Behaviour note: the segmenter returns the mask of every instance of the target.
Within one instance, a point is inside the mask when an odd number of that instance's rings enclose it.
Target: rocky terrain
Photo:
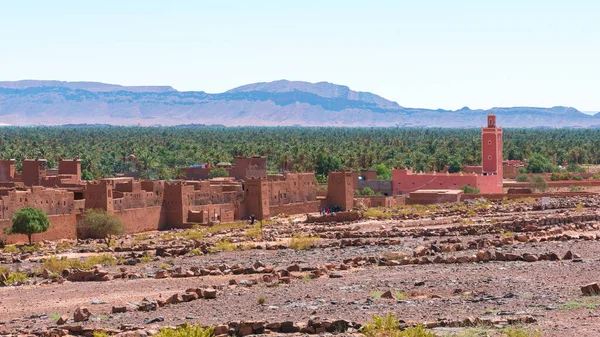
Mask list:
[[[286,80],[245,85],[223,93],[211,94],[204,92],[180,92],[168,86],[141,86],[131,87],[91,82],[29,81],[0,82],[0,123],[14,125],[108,124],[117,125],[157,125],[212,124],[231,126],[342,126],[363,127],[367,126],[390,127],[480,127],[479,120],[491,112],[498,115],[504,127],[600,127],[598,118],[568,107],[537,108],[533,107],[511,107],[486,110],[472,110],[466,107],[457,111],[408,108],[371,93],[354,91],[345,86],[325,82],[313,83]]]
[[[34,246],[5,246],[0,256],[0,314],[0,333],[45,336],[112,334],[127,336],[146,336],[156,333],[162,326],[177,326],[185,323],[215,326],[215,335],[289,334],[358,333],[373,316],[393,313],[401,319],[401,326],[423,325],[439,336],[502,336],[507,327],[533,332],[548,336],[593,336],[600,332],[597,264],[600,259],[600,197],[588,196],[552,199],[547,209],[542,210],[538,200],[528,199],[498,202],[475,200],[465,204],[449,204],[360,211],[358,217],[343,213],[308,222],[301,216],[283,217],[252,226],[246,223],[218,224],[210,227],[132,235],[118,238],[110,248],[95,240],[38,243]]]

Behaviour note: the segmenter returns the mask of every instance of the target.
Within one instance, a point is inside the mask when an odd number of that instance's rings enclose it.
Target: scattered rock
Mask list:
[[[75,322],[80,322],[88,320],[91,315],[91,312],[85,307],[80,307],[75,310],[74,315],[73,317]]]
[[[595,296],[600,295],[600,287],[597,283],[593,283],[581,287],[581,290],[584,295],[589,296]]]

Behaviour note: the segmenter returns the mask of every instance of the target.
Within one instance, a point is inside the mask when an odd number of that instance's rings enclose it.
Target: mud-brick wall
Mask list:
[[[273,206],[269,207],[271,216],[274,216],[280,214],[287,214],[285,215],[319,212],[321,201],[310,201]]]
[[[77,218],[75,214],[70,214],[68,215],[48,215],[51,225],[47,232],[33,235],[33,241],[38,242],[44,240],[76,239],[77,239]],[[6,244],[23,243],[29,242],[26,235],[8,235],[4,234],[4,228],[13,226],[11,220],[0,220],[0,240],[3,240]]]
[[[153,231],[166,228],[167,224],[165,213],[161,212],[162,206],[156,206],[153,207],[130,209],[113,213],[123,222],[126,234],[138,233],[142,232]]]

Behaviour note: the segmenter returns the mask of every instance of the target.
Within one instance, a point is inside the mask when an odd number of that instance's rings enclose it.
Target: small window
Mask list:
[[[491,145],[492,143],[492,141],[490,140],[488,140],[488,144]]]
[[[492,158],[492,157],[490,154],[488,157],[488,160],[491,160]]]

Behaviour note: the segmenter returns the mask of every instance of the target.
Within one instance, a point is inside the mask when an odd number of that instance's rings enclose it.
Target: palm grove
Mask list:
[[[263,155],[267,157],[269,172],[294,171],[315,171],[318,180],[324,181],[329,170],[374,168],[381,179],[391,179],[391,168],[410,168],[416,171],[432,171],[448,167],[450,172],[458,172],[463,165],[478,165],[481,156],[480,129],[400,128],[318,128],[296,127],[242,127],[228,128],[216,126],[135,127],[88,126],[84,127],[38,127],[28,128],[6,127],[0,135],[0,153],[2,157],[16,159],[16,170],[20,171],[20,161],[25,158],[47,158],[49,167],[56,167],[59,157],[81,157],[84,180],[111,177],[120,172],[138,171],[143,179],[180,179],[183,175],[181,168],[194,163],[232,162],[235,156]],[[577,172],[579,164],[598,164],[600,160],[600,129],[504,129],[504,158],[511,160],[527,160],[529,173],[558,172],[558,165],[569,165],[570,171]],[[50,223],[43,211],[27,207],[15,214],[11,228],[4,229],[10,234],[26,234],[31,243],[32,235],[48,230]],[[110,243],[113,236],[123,233],[122,224],[110,214],[93,209],[84,215],[82,224],[89,233]],[[215,170],[211,176],[222,176],[227,173]],[[136,155],[134,162],[123,160],[132,154]]]
[[[372,168],[411,168],[417,171],[439,170],[447,166],[453,171],[460,170],[461,164],[476,165],[480,160],[480,129],[342,128],[268,127],[244,127],[228,128],[213,126],[153,127],[119,127],[96,126],[92,127],[58,127],[4,128],[0,138],[0,152],[3,158],[16,158],[17,171],[23,158],[46,158],[50,167],[56,167],[59,157],[71,158],[77,156],[81,157],[84,179],[94,179],[114,176],[117,172],[138,171],[144,179],[171,179],[183,177],[181,167],[196,163],[231,162],[235,156],[267,155],[269,171],[280,172],[284,169],[298,171],[313,171],[324,178],[329,170]],[[532,173],[551,172],[557,170],[557,165],[578,164],[597,164],[600,160],[600,129],[504,129],[504,159],[529,160]],[[123,161],[129,154],[135,154],[135,163]]]

